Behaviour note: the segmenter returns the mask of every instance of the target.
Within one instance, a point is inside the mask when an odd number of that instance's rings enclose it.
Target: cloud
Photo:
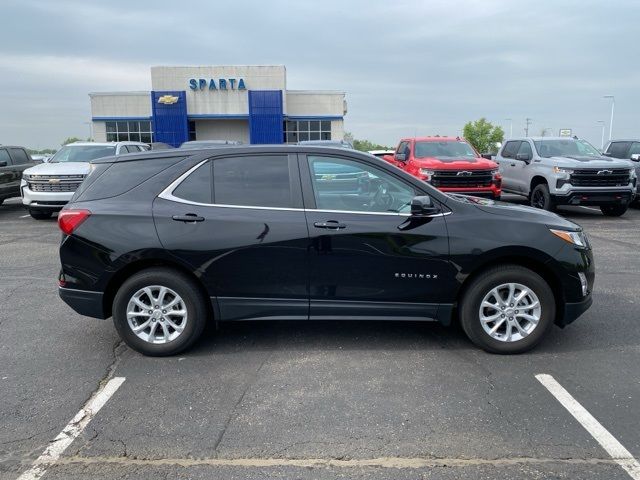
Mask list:
[[[640,3],[632,1],[566,1],[540,0],[534,3],[508,0],[416,1],[297,1],[191,2],[183,4],[172,2],[113,0],[109,2],[10,0],[3,6],[3,18],[9,19],[0,32],[0,90],[12,99],[2,104],[0,142],[54,145],[67,135],[82,135],[89,112],[88,91],[144,90],[150,88],[149,65],[230,64],[286,64],[289,89],[333,89],[346,91],[349,108],[345,127],[359,137],[393,145],[400,136],[432,133],[459,134],[465,122],[484,116],[507,127],[505,118],[513,118],[514,134],[521,134],[525,117],[533,118],[532,132],[538,133],[542,128],[570,128],[595,143],[600,144],[599,120],[608,120],[609,104],[601,95],[616,94],[615,136],[636,136],[640,101],[637,92],[640,70],[636,61],[640,53],[635,33],[640,20]]]

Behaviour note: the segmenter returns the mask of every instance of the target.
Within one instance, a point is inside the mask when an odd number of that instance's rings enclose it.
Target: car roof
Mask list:
[[[119,142],[76,142],[70,143],[63,146],[108,146],[127,145],[131,144],[136,145],[149,145],[143,142],[129,141],[121,141]]]
[[[308,153],[334,155],[338,152],[342,154],[347,154],[351,153],[363,155],[368,158],[372,155],[352,149],[337,149],[333,147],[325,146],[299,145],[276,144],[274,145],[233,145],[214,147],[201,147],[190,149],[153,150],[137,153],[132,153],[125,155],[104,157],[90,161],[93,163],[113,163],[140,160],[148,158],[166,158],[173,157],[177,158],[192,157],[201,155],[205,158],[207,154],[212,157],[224,155],[239,155],[246,154],[250,155],[261,154],[272,154],[281,153],[285,154],[296,153]]]
[[[529,140],[536,141],[559,140],[579,140],[579,138],[570,137],[564,136],[532,136],[528,137],[512,138],[504,140],[505,144],[508,141],[522,141]]]
[[[625,138],[627,139],[615,139],[608,141],[612,143],[621,142],[640,142],[640,139],[636,138],[635,139],[631,139]]]
[[[437,136],[426,136],[424,137],[409,137],[401,139],[401,141],[412,141],[410,140],[417,141],[429,142],[444,141],[467,141],[461,137]]]

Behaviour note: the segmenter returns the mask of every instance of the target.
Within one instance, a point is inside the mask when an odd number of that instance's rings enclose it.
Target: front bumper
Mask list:
[[[563,328],[571,323],[584,313],[584,312],[590,308],[593,302],[592,295],[590,294],[582,300],[578,302],[570,303],[566,303],[564,307],[564,311],[563,316],[561,321],[556,321],[557,325]]]
[[[106,318],[103,306],[103,293],[65,288],[63,287],[59,287],[59,297],[76,312],[82,315],[95,318],[102,319]]]
[[[620,191],[616,190],[612,191],[600,190],[578,190],[571,191],[566,194],[557,194],[553,195],[554,202],[558,205],[590,205],[594,206],[609,205],[628,205],[632,200],[634,195],[632,190]]]
[[[22,202],[24,206],[34,209],[49,210],[55,211],[60,210],[71,200],[75,192],[35,192],[31,190],[24,184],[21,189]]]
[[[501,188],[493,184],[489,187],[462,188],[454,187],[436,187],[440,191],[448,193],[454,193],[466,195],[471,195],[480,197],[491,198],[500,198],[501,194]]]

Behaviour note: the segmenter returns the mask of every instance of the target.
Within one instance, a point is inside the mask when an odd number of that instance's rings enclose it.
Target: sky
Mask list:
[[[517,136],[524,134],[525,118],[531,118],[530,135],[555,134],[564,127],[600,147],[602,128],[598,121],[605,121],[605,140],[609,135],[611,100],[602,96],[615,95],[614,137],[640,137],[640,1],[485,0],[441,1],[308,0],[142,1],[0,0],[0,143],[55,149],[68,136],[87,138],[90,133],[89,91],[150,90],[150,65],[286,65],[288,89],[344,90],[348,104],[344,128],[358,138],[392,146],[404,135],[460,135],[465,122],[483,117]]]

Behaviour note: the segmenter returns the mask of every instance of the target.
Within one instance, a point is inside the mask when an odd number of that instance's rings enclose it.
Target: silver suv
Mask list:
[[[496,158],[502,178],[502,191],[528,196],[532,206],[552,211],[558,205],[592,205],[600,207],[603,214],[609,216],[619,216],[625,213],[635,194],[637,178],[630,161],[605,157],[595,148],[584,140],[573,137],[529,137],[518,139],[510,139],[502,146]]]
[[[148,150],[148,145],[140,142],[123,141],[99,143],[95,142],[77,142],[63,146],[48,162],[24,170],[20,186],[23,205],[27,208],[32,217],[39,220],[51,217],[52,213],[61,209],[71,199],[75,192],[89,172],[91,161],[98,158],[129,153],[137,153]]]

